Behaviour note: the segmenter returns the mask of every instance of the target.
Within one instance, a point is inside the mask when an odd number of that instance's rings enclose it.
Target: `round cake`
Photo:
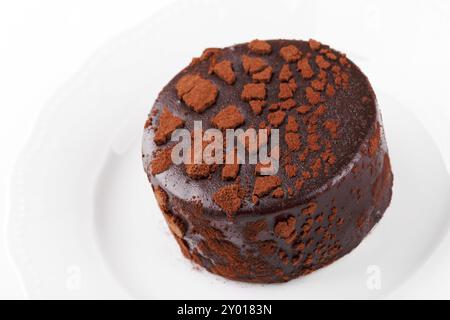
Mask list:
[[[184,256],[211,272],[233,280],[263,283],[284,282],[326,266],[353,250],[379,221],[391,201],[393,177],[379,110],[374,92],[367,78],[356,65],[343,54],[317,41],[277,40],[255,40],[221,49],[209,48],[180,72],[163,88],[155,102],[145,125],[143,140],[143,164],[161,210]],[[238,136],[243,132],[256,132],[256,141],[250,136]],[[214,144],[209,150],[215,161],[201,156]],[[236,145],[227,139],[230,132],[235,134]],[[179,148],[182,141],[192,143],[186,148]],[[240,159],[242,149],[248,156]]]

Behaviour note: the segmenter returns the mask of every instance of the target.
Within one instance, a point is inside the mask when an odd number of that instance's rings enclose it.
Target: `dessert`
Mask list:
[[[284,282],[326,266],[355,248],[382,217],[391,200],[393,177],[380,114],[375,95],[368,80],[358,67],[343,54],[317,41],[277,40],[254,40],[222,49],[207,49],[169,82],[163,89],[155,102],[145,125],[143,140],[143,164],[157,200],[169,227],[184,256],[211,272],[233,280],[263,283]],[[278,134],[278,170],[263,170],[267,163],[208,163],[204,162],[174,163],[172,153],[178,142],[170,138],[180,128],[195,136],[195,122],[202,124],[201,133],[211,128],[224,132],[234,129],[263,129],[269,132],[265,144]],[[203,152],[210,141],[202,141],[200,148]],[[223,156],[230,151],[225,144]],[[269,154],[276,154],[271,144]]]

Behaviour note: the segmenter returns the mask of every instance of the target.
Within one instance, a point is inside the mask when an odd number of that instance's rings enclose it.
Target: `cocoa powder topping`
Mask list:
[[[239,196],[239,185],[235,184],[225,186],[218,190],[213,196],[213,201],[223,210],[228,214],[226,215],[231,215],[237,211],[241,206],[241,199]]]
[[[323,58],[323,56],[319,55],[317,55],[315,60],[317,65],[318,65],[320,69],[328,69],[331,65],[330,63]]]
[[[269,112],[268,119],[269,123],[274,127],[279,127],[283,122],[285,118],[286,114],[285,112],[280,110],[281,111],[277,111],[270,113]]]
[[[241,99],[245,101],[249,101],[254,99],[258,100],[262,100],[265,99],[266,95],[266,89],[264,83],[250,83],[244,85],[243,90],[241,94]]]
[[[284,191],[281,187],[277,187],[272,193],[272,197],[275,198],[280,198],[284,197]]]
[[[294,152],[294,151],[298,151],[300,148],[301,143],[300,139],[300,135],[297,133],[291,132],[287,132],[285,135],[285,141],[288,147],[289,151]]]
[[[232,67],[232,62],[228,60],[224,60],[220,62],[215,64],[213,68],[213,72],[220,78],[226,82],[227,84],[231,85],[235,82],[236,78],[235,74]]]
[[[156,175],[165,171],[170,168],[172,164],[171,155],[172,148],[166,148],[161,150],[157,151],[150,165],[150,171],[152,175]]]
[[[288,64],[284,64],[281,69],[280,72],[279,76],[279,80],[282,81],[286,82],[290,80],[292,78],[293,74],[291,70],[290,69]]]
[[[291,216],[285,220],[280,221],[276,223],[274,230],[275,234],[280,237],[285,239],[290,237],[292,233],[294,233],[296,229],[296,218]]]
[[[232,163],[227,163],[223,165],[222,172],[222,180],[235,180],[239,173],[240,168],[240,164],[238,163],[237,152],[236,148],[233,150],[234,154],[234,162]]]
[[[288,118],[286,126],[286,131],[289,132],[297,132],[299,127],[299,126],[295,118],[295,117],[289,115]]]
[[[258,57],[252,57],[245,55],[244,54],[241,58],[242,63],[245,73],[250,74],[251,74],[262,71],[266,66],[267,68],[267,63],[262,58]]]
[[[313,69],[312,68],[309,63],[307,58],[304,58],[297,63],[297,68],[300,72],[304,80],[305,79],[310,79],[313,77],[314,73]]]
[[[290,87],[288,83],[280,83],[279,86],[279,91],[278,98],[283,99],[293,98],[293,93],[294,93],[291,87]]]
[[[249,103],[250,106],[254,114],[258,115],[262,113],[262,110],[265,105],[265,101],[263,100],[251,100]]]
[[[309,203],[302,211],[302,213],[305,215],[310,215],[314,213],[316,211],[317,207],[317,203],[313,202]]]
[[[330,96],[334,96],[335,92],[335,91],[334,87],[330,84],[327,84],[326,91],[327,96],[332,97]]]
[[[157,145],[161,145],[167,142],[169,138],[174,130],[183,126],[185,122],[180,118],[174,115],[169,111],[167,107],[164,107],[160,116],[159,121],[158,127],[156,128],[155,133],[154,140]]]
[[[307,105],[303,105],[301,106],[296,109],[300,114],[304,114],[308,113],[311,109],[311,107]]]
[[[317,104],[322,101],[321,97],[320,92],[318,92],[314,91],[311,87],[307,87],[305,91],[308,102],[314,105],[315,104]]]
[[[285,166],[285,170],[288,177],[291,178],[297,175],[298,167],[292,164],[286,164]]]
[[[296,104],[295,100],[291,99],[288,99],[284,101],[279,103],[279,107],[280,106],[282,110],[289,110],[295,107],[296,105]]]
[[[256,82],[262,82],[266,83],[269,82],[272,76],[272,67],[269,66],[267,67],[261,71],[253,74],[252,77],[252,79]]]
[[[282,47],[280,50],[280,54],[283,59],[287,62],[295,62],[300,59],[301,55],[301,53],[299,49],[293,45],[287,45],[289,46]]]
[[[321,43],[313,39],[310,39],[309,41],[309,45],[312,50],[319,50],[321,46]]]
[[[245,120],[244,117],[239,110],[235,105],[229,105],[223,109],[217,114],[213,117],[211,121],[214,126],[219,129],[233,129],[243,124]]]
[[[225,164],[222,169],[222,179],[225,180],[235,180],[239,172],[240,166],[240,164],[236,163],[232,164]]]
[[[256,177],[254,188],[253,190],[253,194],[258,197],[261,197],[266,195],[277,187],[281,185],[281,179],[277,176],[258,176],[260,177]]]
[[[185,166],[186,174],[193,179],[197,180],[202,179],[208,178],[210,176],[211,172],[212,166],[204,163],[198,164],[190,163],[192,164],[185,164]]]
[[[214,83],[201,77],[199,74],[193,75],[188,74],[184,76],[177,82],[176,87],[178,97],[182,99],[185,103],[195,111],[201,113],[209,107],[216,101],[218,90]]]
[[[324,122],[324,126],[330,133],[330,134],[334,139],[337,138],[338,124],[339,123],[335,120],[331,120],[329,119]]]
[[[272,49],[270,44],[268,42],[256,39],[255,39],[248,44],[249,49],[253,52],[259,54],[268,54],[270,53]]]

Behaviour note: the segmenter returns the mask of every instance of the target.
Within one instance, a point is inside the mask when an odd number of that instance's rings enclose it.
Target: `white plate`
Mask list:
[[[436,62],[420,59],[427,49],[414,37],[427,31],[414,14],[404,17],[404,25],[398,26],[395,4],[386,5],[356,1],[345,6],[306,1],[249,2],[221,1],[183,1],[164,10],[147,22],[112,41],[95,56],[72,81],[63,88],[44,110],[16,167],[11,187],[11,203],[9,231],[9,246],[30,298],[249,298],[253,299],[310,298],[351,298],[384,297],[403,283],[426,261],[447,231],[448,225],[450,182],[448,170],[450,132],[447,128],[441,101],[449,101],[444,75],[432,66],[447,67],[448,61],[437,59],[447,51],[437,52]],[[205,47],[224,46],[256,38],[317,38],[348,53],[370,78],[379,97],[395,178],[392,204],[379,224],[357,249],[332,265],[309,276],[280,285],[253,285],[224,280],[196,268],[182,257],[160,214],[141,164],[140,145],[143,123],[155,97],[165,83]],[[421,15],[446,15],[447,6],[440,1],[434,6],[419,7]],[[437,40],[449,33],[437,23],[446,23],[436,18],[432,36]],[[424,82],[418,83],[417,79],[433,79],[433,94],[423,89]]]

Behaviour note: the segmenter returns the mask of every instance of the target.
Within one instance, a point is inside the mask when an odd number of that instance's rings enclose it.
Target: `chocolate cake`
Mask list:
[[[211,272],[233,280],[264,283],[283,282],[311,272],[329,264],[353,250],[379,221],[391,200],[393,177],[376,97],[368,80],[358,67],[343,54],[317,41],[277,40],[249,42],[221,49],[207,49],[169,82],[160,93],[145,125],[143,140],[143,164],[161,210],[184,256]],[[263,163],[210,163],[202,161],[173,164],[172,152],[178,142],[171,139],[176,129],[184,129],[195,137],[194,121],[202,124],[202,132],[214,128],[223,132],[230,129],[263,129],[274,136],[276,128],[279,137],[278,170]],[[212,141],[201,142],[201,151]],[[225,146],[222,156],[231,150]],[[269,146],[270,156],[276,152]]]

